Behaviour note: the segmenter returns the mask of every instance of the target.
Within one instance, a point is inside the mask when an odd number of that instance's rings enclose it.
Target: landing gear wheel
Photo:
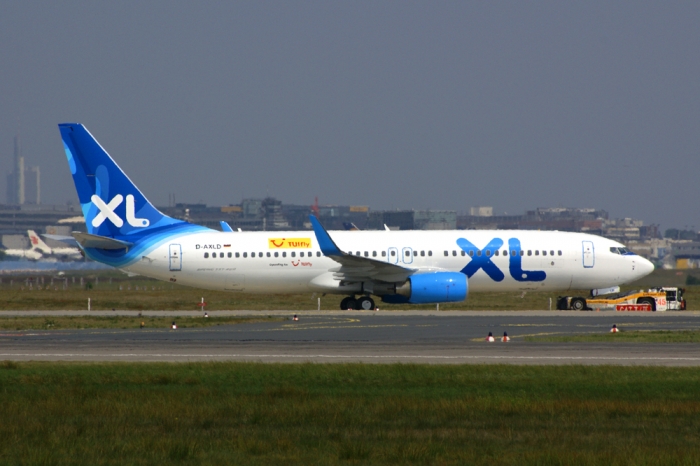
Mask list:
[[[362,296],[364,297],[360,297],[357,301],[357,309],[360,310],[374,310],[375,306],[373,299],[367,296]]]
[[[581,311],[586,309],[586,303],[585,299],[581,298],[573,298],[571,301],[570,306],[571,310]]]
[[[357,302],[355,298],[353,297],[345,297],[341,302],[340,306],[341,310],[352,310],[357,309]]]

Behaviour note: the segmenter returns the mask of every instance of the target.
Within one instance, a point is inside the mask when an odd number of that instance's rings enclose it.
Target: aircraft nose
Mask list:
[[[652,262],[642,257],[637,257],[637,263],[636,267],[640,277],[646,276],[653,272],[655,268]]]

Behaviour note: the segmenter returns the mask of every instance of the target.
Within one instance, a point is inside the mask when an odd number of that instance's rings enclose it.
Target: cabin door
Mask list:
[[[169,244],[169,271],[181,271],[182,265],[182,257],[181,259],[182,252],[180,244]]]
[[[589,241],[582,241],[582,245],[583,265],[584,268],[590,268],[594,267],[595,262],[594,247],[593,242]]]

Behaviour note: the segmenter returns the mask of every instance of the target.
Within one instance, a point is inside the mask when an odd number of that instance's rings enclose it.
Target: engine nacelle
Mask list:
[[[460,302],[466,299],[468,292],[468,287],[467,276],[459,272],[433,272],[413,275],[402,285],[396,287],[396,294],[382,296],[382,301],[390,303],[405,303],[420,304],[450,302]]]

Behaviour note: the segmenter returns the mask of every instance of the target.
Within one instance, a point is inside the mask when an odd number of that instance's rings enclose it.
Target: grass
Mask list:
[[[207,318],[199,317],[156,317],[144,316],[140,317],[120,316],[49,316],[33,317],[13,316],[0,318],[0,330],[28,330],[35,329],[49,330],[72,329],[92,329],[96,328],[113,329],[156,328],[169,328],[174,320],[179,328],[193,328],[224,325],[232,325],[261,322],[283,321],[287,319],[279,317],[266,316],[254,317],[211,317]]]
[[[484,464],[651,465],[700,464],[700,370],[692,368],[612,367],[365,365],[289,365],[238,363],[156,364],[72,364],[7,362],[0,366],[0,464],[253,464],[420,464],[431,465]]]
[[[644,343],[700,343],[700,331],[665,331],[620,331],[617,333],[565,335],[533,336],[524,338],[525,341],[534,342],[621,342]]]
[[[317,297],[310,292],[306,294],[259,295],[246,293],[203,290],[139,277],[129,278],[119,272],[104,272],[98,275],[89,274],[66,277],[37,276],[27,277],[3,277],[0,283],[0,310],[86,310],[89,298],[92,310],[199,310],[198,304],[204,296],[207,310],[282,310],[297,311],[318,309]],[[548,310],[550,298],[554,310],[556,306],[556,298],[560,293],[587,297],[589,290],[574,290],[566,293],[536,292],[493,292],[471,293],[465,302],[440,304],[440,310]],[[677,281],[685,282],[685,276],[676,271],[659,270],[639,283],[622,287],[623,291],[650,287],[650,283],[672,285]],[[700,285],[686,286],[686,295],[689,310],[700,310]],[[377,299],[377,306],[383,310],[436,310],[436,305],[392,305],[383,303]],[[321,310],[338,310],[342,296],[327,295],[321,297]]]

